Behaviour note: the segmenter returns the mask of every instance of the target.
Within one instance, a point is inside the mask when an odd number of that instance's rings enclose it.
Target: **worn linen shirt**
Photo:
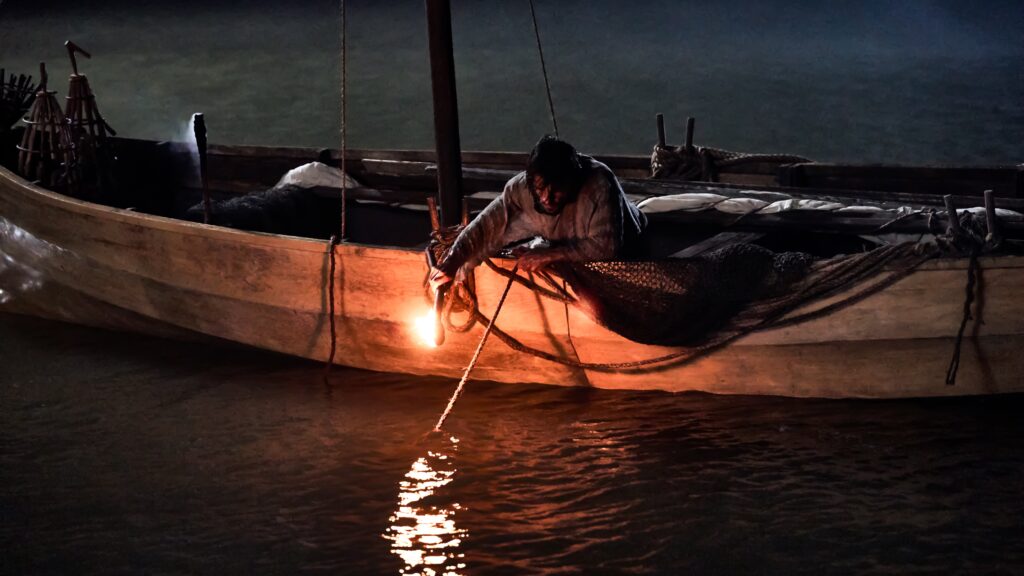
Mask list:
[[[646,218],[626,197],[617,179],[608,167],[588,156],[580,155],[581,164],[586,174],[583,185],[575,201],[566,204],[558,215],[550,215],[537,211],[527,181],[526,172],[521,172],[508,181],[502,193],[485,208],[458,236],[445,260],[438,268],[451,277],[462,267],[471,269],[504,246],[539,236],[553,244],[549,250],[562,259],[580,261],[627,259],[637,256],[640,237],[646,225]]]

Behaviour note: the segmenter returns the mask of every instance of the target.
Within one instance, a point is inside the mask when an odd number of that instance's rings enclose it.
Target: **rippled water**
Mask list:
[[[326,386],[319,365],[245,349],[138,337],[0,314],[0,487],[0,573],[151,573],[326,572],[341,574],[619,573],[1019,573],[1024,566],[1021,496],[1024,485],[1024,397],[895,402],[825,401],[626,392],[471,382],[442,435],[425,436],[445,404],[455,382],[337,369]]]
[[[1024,426],[1022,397],[890,402],[846,402],[621,392],[471,382],[442,435],[426,435],[444,407],[455,381],[336,369],[328,386],[316,364],[218,344],[151,339],[0,314],[0,574],[97,573],[573,574],[1020,573],[1024,570]],[[829,3],[827,9],[805,2],[612,2],[537,2],[562,132],[587,151],[645,153],[654,140],[653,115],[666,112],[673,142],[686,115],[698,116],[698,143],[742,150],[784,150],[824,160],[1018,164],[1024,155],[1023,12],[1018,2]],[[213,142],[337,146],[337,3],[94,2],[0,2],[0,66],[29,73],[44,58],[59,90],[68,68],[61,43],[70,36],[96,56],[83,62],[109,121],[125,136],[172,138],[192,112],[205,111]],[[464,145],[471,148],[524,150],[549,126],[525,2],[455,2],[456,42]],[[350,146],[428,148],[432,143],[422,1],[350,2]],[[32,278],[0,264],[0,280]]]

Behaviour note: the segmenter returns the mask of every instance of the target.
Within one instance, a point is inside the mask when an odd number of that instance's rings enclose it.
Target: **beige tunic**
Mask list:
[[[536,211],[533,196],[527,183],[526,172],[521,172],[508,181],[502,193],[483,210],[459,235],[440,269],[451,277],[460,267],[473,268],[502,247],[512,243],[540,236],[553,244],[550,250],[559,259],[579,261],[609,260],[633,256],[647,219],[625,196],[615,176],[607,166],[587,156],[580,155],[581,164],[587,173],[584,183],[575,201],[569,203],[555,216]]]

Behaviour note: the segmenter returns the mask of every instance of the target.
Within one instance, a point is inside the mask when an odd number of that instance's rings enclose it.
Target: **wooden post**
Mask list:
[[[947,216],[949,221],[947,230],[955,237],[960,235],[961,231],[958,217],[953,202],[952,195],[944,195],[943,199],[947,213]]]
[[[685,144],[687,152],[693,152],[693,140],[695,124],[695,120],[692,116],[687,118],[686,137]]]
[[[997,242],[999,237],[998,222],[996,211],[994,192],[993,190],[984,190],[984,204],[985,208],[987,229],[986,242],[991,243]]]
[[[426,0],[426,5],[433,100],[436,151],[438,168],[437,175],[441,221],[444,226],[453,226],[459,223],[462,193],[462,174],[456,86],[452,42],[450,0]]]
[[[204,113],[194,113],[192,117],[194,134],[196,141],[199,160],[200,175],[203,198],[204,224],[208,224],[210,220],[210,209],[211,209],[208,183],[207,168],[207,135],[204,117]]]
[[[663,114],[659,113],[656,116],[658,139],[658,146],[662,148],[666,146],[666,134],[665,129],[664,118]]]

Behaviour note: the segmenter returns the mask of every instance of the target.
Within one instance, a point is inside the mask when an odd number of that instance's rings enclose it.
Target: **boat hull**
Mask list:
[[[163,335],[201,334],[315,360],[326,360],[331,353],[330,286],[331,253],[327,242],[239,231],[158,217],[77,201],[31,185],[7,170],[0,169],[1,252],[31,280],[5,285],[5,309]],[[982,258],[984,297],[967,329],[956,386],[944,383],[962,313],[967,261],[933,261],[885,291],[826,317],[795,326],[752,334],[717,352],[693,362],[622,371],[571,367],[514,351],[495,339],[489,342],[473,375],[481,379],[607,388],[818,397],[893,398],[1024,392],[1024,309],[1018,291],[1024,280],[1024,261],[1015,257]],[[444,346],[434,349],[421,344],[411,328],[413,320],[430,309],[422,283],[427,269],[421,251],[342,243],[334,248],[334,305],[338,363],[367,369],[420,375],[461,376],[483,331],[479,325],[465,334],[449,334]],[[514,286],[496,324],[530,346],[589,363],[625,362],[663,355],[670,349],[630,342],[592,322],[581,312]],[[507,281],[484,268],[477,275],[479,299],[483,313],[490,315]]]

